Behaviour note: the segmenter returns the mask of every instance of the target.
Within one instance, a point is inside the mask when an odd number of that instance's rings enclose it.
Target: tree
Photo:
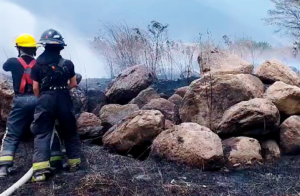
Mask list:
[[[254,42],[255,48],[257,48],[263,50],[268,50],[272,49],[272,45],[271,45],[267,42]]]
[[[296,38],[300,37],[299,36],[300,26],[300,1],[298,0],[271,0],[275,5],[274,9],[268,11],[268,18],[264,18],[263,20],[265,21],[267,25],[272,25],[277,27],[276,31],[274,32],[281,32],[292,36]]]

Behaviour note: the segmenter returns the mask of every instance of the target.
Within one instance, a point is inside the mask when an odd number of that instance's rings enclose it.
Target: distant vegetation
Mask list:
[[[211,32],[208,30],[204,34],[200,33],[194,38],[192,42],[184,42],[180,40],[174,40],[168,35],[169,28],[169,24],[163,24],[157,21],[151,21],[149,25],[144,28],[129,25],[125,22],[116,24],[104,24],[100,29],[100,33],[94,38],[93,47],[106,59],[107,71],[113,79],[114,77],[124,69],[133,65],[140,64],[144,64],[161,78],[167,79],[185,78],[201,74],[197,61],[198,54],[209,54],[213,49],[226,50],[236,54],[255,65],[271,58],[276,58],[287,64],[295,60],[292,53],[292,47],[274,47],[269,43],[262,40],[258,41],[254,40],[250,37],[233,37],[229,35],[225,35],[221,38],[214,39]],[[282,32],[290,36],[299,38],[300,22],[300,5],[299,1],[293,0],[271,0],[275,5],[275,10],[269,10],[268,18],[264,18],[267,25],[274,25],[278,28],[276,32]]]

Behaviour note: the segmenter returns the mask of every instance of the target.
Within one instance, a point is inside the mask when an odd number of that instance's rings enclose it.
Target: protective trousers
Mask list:
[[[43,92],[40,97],[34,113],[34,120],[31,126],[32,133],[35,137],[34,142],[34,147],[33,168],[34,172],[43,172],[48,173],[50,166],[49,162],[50,158],[50,152],[51,138],[53,134],[53,127],[57,118],[61,131],[58,133],[61,139],[64,143],[66,150],[66,154],[68,158],[68,163],[70,167],[80,164],[81,160],[80,159],[81,150],[79,136],[77,132],[77,128],[76,121],[73,110],[73,105],[69,91],[57,90]]]
[[[35,108],[38,101],[34,95],[16,95],[13,100],[12,108],[7,121],[6,132],[2,142],[1,148],[0,165],[6,165],[10,167],[13,166],[14,156],[17,149],[22,139],[27,136],[31,135],[30,130],[30,126],[33,120]],[[59,139],[57,135],[54,135],[52,144],[51,159],[53,160],[62,159],[62,155]]]

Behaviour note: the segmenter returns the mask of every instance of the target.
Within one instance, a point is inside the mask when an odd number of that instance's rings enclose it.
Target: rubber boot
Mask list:
[[[46,180],[46,175],[44,174],[34,174],[32,177],[31,181],[34,182],[42,182]]]
[[[3,178],[7,176],[8,174],[8,166],[4,165],[0,166],[0,178]]]
[[[46,170],[35,171],[32,177],[31,181],[34,182],[42,182],[46,181],[47,177],[46,175],[48,174],[49,175],[51,173],[49,169],[44,169]]]
[[[79,170],[80,168],[81,160],[79,159],[69,159],[68,162],[68,167],[70,172],[75,172]]]
[[[75,165],[69,166],[69,171],[71,172],[75,172],[79,170],[80,169],[80,165],[78,164],[79,165]]]
[[[62,159],[60,160],[51,160],[50,163],[50,167],[51,171],[56,171],[54,172],[61,171],[63,168],[63,160]]]

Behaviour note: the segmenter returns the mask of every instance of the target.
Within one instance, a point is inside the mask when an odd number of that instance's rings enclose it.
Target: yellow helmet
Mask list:
[[[23,34],[19,36],[16,39],[16,46],[19,47],[38,47],[38,45],[37,45],[35,40],[34,37],[28,34]]]

